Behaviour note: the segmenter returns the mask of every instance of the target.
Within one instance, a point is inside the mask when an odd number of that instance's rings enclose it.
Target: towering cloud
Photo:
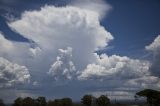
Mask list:
[[[100,25],[99,18],[99,14],[98,12],[87,9],[83,9],[73,6],[61,7],[49,6],[45,5],[47,6],[41,8],[41,10],[29,11],[24,12],[21,17],[20,19],[14,21],[9,23],[9,25],[12,29],[16,31],[25,37],[35,42],[38,48],[42,48],[36,52],[36,55],[38,51],[40,55],[35,57],[33,61],[36,67],[40,64],[46,65],[40,70],[36,68],[35,70],[43,71],[44,70],[49,70],[49,68],[47,69],[43,69],[49,66],[53,61],[59,61],[59,59],[56,60],[59,48],[63,48],[70,47],[74,50],[72,54],[73,54],[72,59],[77,66],[76,65],[78,71],[84,69],[87,65],[88,64],[97,59],[94,55],[94,51],[104,47],[107,46],[109,41],[113,39],[113,36],[107,31],[106,31],[104,27]],[[35,52],[35,50],[31,49],[29,49],[33,52]],[[44,59],[47,62],[43,63]],[[53,60],[50,59],[52,58]],[[40,61],[43,60],[42,62]]]
[[[155,39],[150,45],[146,46],[146,50],[150,51],[153,55],[153,60],[152,64],[150,68],[150,70],[153,74],[154,75],[160,77],[160,35],[158,35]]]
[[[71,79],[74,75],[76,72],[75,73],[76,69],[74,65],[74,64],[71,59],[72,59],[72,48],[68,47],[66,50],[60,49],[59,48],[60,56],[57,56],[57,60],[53,63],[48,73],[48,74],[52,74],[50,75],[54,76],[55,80],[56,80],[60,79],[61,76],[61,79]]]
[[[25,36],[25,37],[34,41],[42,47],[46,49],[51,49],[51,43],[57,44],[56,46],[69,45],[73,44],[77,39],[82,40],[83,40],[87,39],[89,45],[93,50],[99,47],[103,47],[106,46],[107,42],[114,38],[101,26],[99,22],[98,13],[93,11],[82,9],[80,9],[76,7],[63,7],[45,6],[46,7],[42,7],[40,11],[27,11],[23,13],[21,19],[10,23],[9,24],[10,27],[15,30],[19,33]],[[55,49],[56,47],[52,44],[52,48]],[[63,40],[62,41],[60,45],[59,40]],[[64,29],[63,30],[63,31],[60,30]]]

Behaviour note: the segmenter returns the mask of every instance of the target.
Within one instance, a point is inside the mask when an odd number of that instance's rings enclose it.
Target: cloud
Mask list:
[[[159,53],[160,47],[160,35],[158,35],[151,44],[145,47],[147,51],[148,50],[154,52],[155,54]]]
[[[82,71],[82,72],[78,78],[81,80],[93,79],[97,79],[97,78],[102,80],[105,79],[113,79],[111,78],[118,79],[131,79],[144,76],[149,74],[148,70],[149,68],[149,63],[148,61],[144,61],[136,59],[132,59],[128,57],[125,56],[121,57],[116,55],[108,56],[105,54],[99,55],[101,56],[96,55],[97,59],[96,63],[90,64],[88,65],[86,69]]]
[[[63,46],[65,42],[67,46],[68,44],[66,43],[71,43],[74,41],[70,42],[67,40],[76,40],[80,38],[80,40],[84,40],[84,38],[88,39],[87,37],[93,38],[87,44],[92,43],[93,46],[92,49],[95,49],[99,47],[103,47],[107,45],[107,42],[113,39],[113,36],[109,33],[100,25],[98,17],[98,13],[93,11],[82,9],[75,7],[64,7],[44,6],[46,7],[42,7],[40,11],[27,11],[22,14],[21,19],[13,22],[9,23],[9,26],[16,31],[24,36],[29,39],[31,39],[44,48],[48,49],[52,49],[49,47],[52,40],[60,45],[56,45],[58,46],[62,46],[58,43],[61,39],[63,36],[64,40],[64,41],[62,44]],[[80,33],[81,31],[81,36],[77,33]],[[61,30],[63,27],[63,33]],[[54,45],[52,47],[54,50]],[[32,26],[33,27],[35,28],[33,30]]]
[[[0,34],[0,49],[1,47],[0,53],[3,54],[1,53],[6,53],[12,51],[14,47],[12,43],[10,41],[6,40],[2,34],[1,32]]]
[[[18,42],[9,40],[4,37],[6,35],[2,35],[4,34],[0,32],[0,49],[1,47],[0,53],[0,57],[3,57],[13,61],[14,62],[19,63],[20,65],[20,63],[24,64],[25,62],[22,60],[25,58],[27,58],[31,56],[32,54],[32,52],[28,50],[32,48],[30,46],[31,44],[24,42]]]
[[[17,32],[26,38],[27,38],[34,42],[23,43],[19,43],[10,41],[1,36],[0,40],[2,40],[3,44],[2,43],[4,51],[0,51],[0,56],[4,57],[13,62],[19,64],[21,64],[27,67],[34,81],[32,85],[38,85],[38,87],[43,87],[44,91],[48,92],[47,88],[57,91],[64,90],[63,92],[71,90],[70,87],[75,87],[78,91],[83,93],[87,91],[87,86],[93,86],[92,89],[97,90],[97,86],[100,87],[104,86],[104,89],[110,88],[115,89],[122,87],[128,89],[136,88],[138,89],[145,86],[152,86],[153,84],[158,85],[159,78],[152,76],[149,70],[150,62],[145,60],[135,59],[126,56],[122,56],[114,55],[108,56],[107,54],[97,55],[96,50],[103,50],[103,48],[107,48],[110,41],[115,38],[100,24],[100,20],[106,15],[104,12],[110,10],[106,3],[102,1],[94,1],[92,4],[90,0],[86,0],[90,5],[87,7],[84,2],[78,1],[65,7],[60,7],[50,6],[46,5],[39,10],[26,11],[22,13],[21,17],[10,22],[8,24],[11,29]],[[71,85],[67,85],[68,83],[65,86],[70,86],[67,88],[65,87],[57,81],[53,82],[53,78],[57,80],[62,80],[61,82],[67,79],[69,80]],[[5,53],[10,53],[6,56]],[[151,80],[150,82],[146,80]]]
[[[160,77],[160,64],[159,66],[160,60],[160,35],[158,35],[153,42],[149,45],[145,47],[146,49],[146,50],[150,51],[153,55],[152,66],[151,64],[150,71],[151,71],[153,75]]]
[[[6,87],[10,87],[13,86],[17,84],[21,84],[28,83],[30,80],[30,75],[28,69],[24,66],[23,66],[13,63],[2,57],[0,57],[0,88]]]
[[[145,75],[138,78],[132,79],[131,79],[124,84],[127,86],[137,87],[138,89],[138,87],[142,89],[143,87],[143,89],[147,88],[158,89],[160,86],[160,79],[159,78],[155,76],[149,75],[145,76],[147,75]]]
[[[46,6],[41,8],[41,10],[29,11],[25,11],[21,16],[21,18],[7,24],[13,29],[11,30],[13,30],[19,33],[25,37],[35,42],[35,43],[40,50],[38,53],[39,55],[34,57],[34,59],[27,64],[32,65],[34,71],[44,73],[43,70],[49,70],[49,66],[51,65],[53,61],[57,61],[56,58],[57,57],[59,48],[63,48],[70,47],[74,50],[72,54],[73,54],[72,59],[76,65],[77,72],[83,69],[90,63],[96,59],[94,55],[94,51],[100,48],[107,46],[109,41],[110,41],[114,38],[113,37],[104,27],[100,25],[100,22],[98,16],[99,13],[87,9],[83,9],[78,7],[72,6],[60,7],[50,6],[46,5]],[[30,51],[35,52],[35,50],[31,49],[30,50]],[[45,63],[42,61],[46,61]],[[41,66],[38,65],[41,64]]]
[[[30,51],[32,56],[34,57],[38,55],[41,51],[40,47],[36,47],[32,48],[29,48]]]
[[[68,47],[67,49],[63,50],[64,49],[59,49],[60,55],[61,56],[57,56],[57,60],[54,62],[49,70],[48,74],[49,74],[53,76],[54,76],[55,80],[62,79],[72,79],[72,78],[76,72],[75,73],[76,69],[76,68],[74,64],[71,59],[72,57],[72,48]]]
[[[97,12],[99,14],[99,18],[101,19],[105,16],[108,15],[108,11],[109,13],[112,8],[113,7],[106,2],[107,1],[101,0],[76,0],[72,2],[71,1],[71,5],[81,8],[93,11]]]
[[[124,56],[123,57],[116,55],[109,56],[105,54],[100,55],[100,56],[95,54],[96,58],[97,56],[97,61],[94,62],[96,63],[88,64],[87,67],[83,70],[82,70],[78,77],[78,80],[85,81],[91,80],[94,81],[100,80],[99,81],[103,83],[101,84],[105,84],[109,85],[106,88],[106,89],[111,87],[111,89],[117,91],[115,90],[122,87],[124,88],[133,89],[133,87],[136,91],[140,89],[151,88],[158,89],[159,87],[160,81],[159,77],[154,76],[150,70],[149,69],[151,65],[152,64],[148,61],[144,60],[134,59]],[[130,92],[129,90],[126,92]]]

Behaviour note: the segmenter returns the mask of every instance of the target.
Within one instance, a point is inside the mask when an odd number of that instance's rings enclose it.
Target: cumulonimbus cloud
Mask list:
[[[56,58],[58,54],[59,49],[69,47],[73,49],[72,55],[73,53],[72,59],[75,64],[77,71],[79,71],[86,67],[87,64],[93,62],[91,61],[95,61],[96,57],[94,55],[94,51],[100,48],[107,46],[109,41],[113,39],[113,37],[104,27],[100,25],[99,18],[99,13],[86,9],[81,9],[77,7],[70,6],[64,7],[46,6],[41,8],[41,10],[31,11],[27,11],[22,14],[21,19],[19,19],[9,23],[9,25],[12,29],[16,31],[25,37],[32,40],[33,41],[39,46],[37,47],[42,49],[38,49],[40,53],[39,52],[40,55],[34,58],[34,64],[42,64],[44,63],[39,63],[39,58],[43,59],[41,60],[46,60],[45,66],[50,65],[55,61],[57,61]],[[32,52],[36,50],[29,49],[33,51]]]

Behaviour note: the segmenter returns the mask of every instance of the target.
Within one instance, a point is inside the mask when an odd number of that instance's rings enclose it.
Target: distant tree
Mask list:
[[[72,106],[72,99],[68,98],[64,98],[60,100],[62,101],[61,102],[62,106]]]
[[[0,99],[0,106],[5,106],[5,105],[2,99]]]
[[[151,106],[160,106],[160,91],[158,91],[150,89],[146,89],[141,91],[136,93],[137,97],[138,96],[146,97],[147,99],[147,103]]]
[[[14,103],[13,106],[23,106],[23,99],[20,97],[18,97],[15,101],[14,99]]]
[[[108,97],[104,95],[102,95],[96,99],[96,104],[99,106],[108,106],[110,103],[110,101]]]
[[[27,97],[23,99],[23,106],[35,106],[36,105],[35,100],[30,97]]]
[[[92,102],[92,95],[84,95],[81,100],[82,104],[86,106],[91,106]]]
[[[54,102],[54,106],[62,106],[61,99],[55,99]]]
[[[50,100],[49,100],[47,104],[47,106],[55,106],[54,101]]]
[[[38,105],[39,106],[46,106],[47,104],[45,97],[38,97],[36,100],[36,102]]]

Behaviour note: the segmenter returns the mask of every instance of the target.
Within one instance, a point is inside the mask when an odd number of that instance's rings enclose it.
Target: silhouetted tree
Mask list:
[[[5,106],[5,105],[2,99],[0,99],[0,106]]]
[[[155,90],[150,89],[146,89],[141,91],[135,94],[139,96],[146,97],[147,99],[147,103],[151,106],[160,106],[160,92]]]
[[[65,98],[61,99],[62,106],[72,106],[72,100],[69,98]]]
[[[54,102],[54,106],[62,106],[61,99],[55,99]]]
[[[96,99],[96,104],[99,106],[108,106],[110,103],[110,101],[108,97],[104,95],[102,95]]]
[[[13,106],[23,106],[23,99],[20,97],[15,100],[14,99],[14,103]]]
[[[92,95],[84,95],[82,99],[81,100],[82,104],[86,106],[91,106],[92,102]]]
[[[23,106],[35,106],[36,104],[35,105],[35,100],[29,97],[27,97],[23,99]]]
[[[36,100],[36,102],[38,105],[39,106],[46,106],[47,104],[45,97],[38,97]]]
[[[55,106],[54,101],[50,100],[49,100],[47,104],[47,106]]]

